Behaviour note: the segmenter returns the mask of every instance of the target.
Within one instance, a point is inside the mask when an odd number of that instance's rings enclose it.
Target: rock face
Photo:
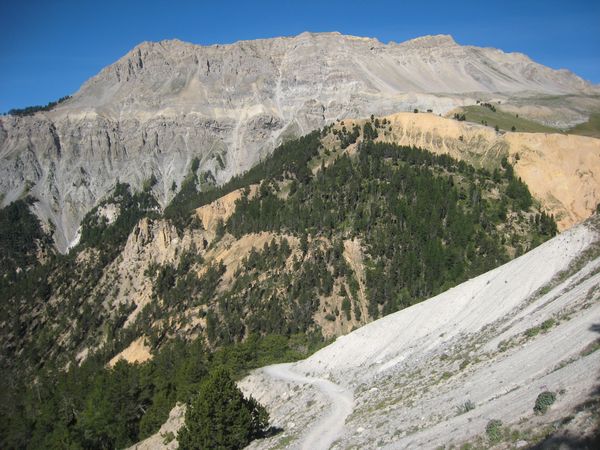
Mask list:
[[[566,70],[553,70],[535,63],[523,55],[493,49],[457,45],[450,36],[428,36],[398,44],[331,33],[316,34],[304,33],[295,37],[240,42],[230,45],[199,46],[178,41],[143,43],[87,81],[71,99],[49,112],[27,117],[0,117],[0,193],[3,206],[29,190],[38,200],[36,214],[55,225],[57,246],[63,251],[74,238],[82,216],[119,181],[138,187],[153,174],[159,179],[153,190],[164,206],[174,194],[173,183],[179,186],[194,157],[200,160],[200,172],[209,172],[218,183],[250,167],[288,136],[303,134],[339,118],[386,114],[418,108],[443,113],[477,97],[500,93],[504,95],[532,94],[590,94],[598,89]]]

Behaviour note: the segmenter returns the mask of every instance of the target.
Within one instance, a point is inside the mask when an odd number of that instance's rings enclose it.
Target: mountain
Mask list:
[[[324,419],[305,446],[356,438],[345,435],[340,418],[368,423],[388,407],[384,397],[400,401],[395,379],[402,378],[411,402],[429,401],[427,415],[407,414],[410,430],[393,430],[382,421],[358,431],[359,447],[380,438],[374,428],[399,438],[444,421],[453,402],[446,398],[438,416],[428,393],[448,385],[459,393],[458,379],[471,373],[477,386],[481,368],[492,366],[534,341],[594,317],[596,272],[580,265],[596,259],[596,218],[563,234],[559,244],[542,244],[598,211],[600,192],[600,139],[561,133],[522,133],[518,127],[555,131],[556,121],[542,126],[520,116],[526,109],[570,124],[594,110],[597,88],[566,72],[544,68],[519,55],[458,45],[448,36],[426,37],[400,44],[327,33],[204,47],[173,41],[143,44],[82,86],[80,91],[47,107],[18,110],[0,118],[0,376],[8,382],[0,392],[0,448],[123,448],[149,437],[174,444],[174,425],[164,428],[165,436],[154,435],[169,416],[182,422],[182,404],[190,403],[211,372],[217,370],[239,379],[258,367],[304,359],[340,336],[332,346],[296,366],[272,366],[244,383],[274,410],[275,424],[285,430],[271,439],[282,445],[299,437],[289,430],[309,427],[303,412],[328,406],[320,394],[301,399],[306,407],[281,410],[277,400],[264,393],[282,388],[275,379],[314,384],[334,400],[338,413]],[[554,306],[575,296],[574,307],[543,316],[523,298],[544,284],[573,261],[572,285],[562,283]],[[471,415],[488,400],[478,393],[459,402]],[[570,380],[565,390],[544,394],[543,400],[571,398]],[[596,349],[568,341],[569,348],[586,358]],[[508,335],[497,351],[489,345],[500,333]],[[509,432],[492,421],[494,439]],[[404,368],[403,353],[420,372]],[[530,378],[549,368],[545,358]],[[492,271],[517,257],[518,264]],[[593,116],[583,131],[595,131]],[[377,322],[382,316],[403,318]],[[557,338],[548,344],[560,351]],[[546,305],[531,297],[534,307]]]
[[[261,365],[303,358],[328,341],[383,316],[408,307],[489,270],[541,244],[557,233],[555,220],[541,209],[506,157],[487,168],[477,167],[448,155],[377,141],[392,126],[387,118],[373,118],[360,125],[339,122],[282,145],[252,169],[220,186],[203,189],[195,161],[170,205],[162,211],[152,193],[152,180],[137,191],[122,182],[82,219],[80,242],[66,255],[50,252],[42,262],[31,255],[44,247],[44,230],[22,200],[0,211],[0,234],[33,241],[24,255],[13,252],[0,264],[0,371],[10,385],[0,393],[0,444],[3,448],[50,447],[66,442],[83,447],[125,447],[156,432],[176,403],[188,401],[209,370],[223,364],[238,376]]]
[[[84,215],[101,201],[120,180],[136,189],[154,177],[153,192],[161,207],[166,206],[179,188],[195,157],[208,182],[222,183],[253,166],[280,143],[342,118],[389,114],[416,108],[442,113],[464,104],[474,104],[476,99],[514,99],[570,96],[588,102],[587,108],[598,107],[597,88],[565,70],[554,70],[538,64],[521,54],[456,44],[450,36],[428,36],[401,43],[384,44],[376,40],[330,33],[306,33],[293,37],[240,42],[229,45],[201,46],[175,41],[142,44],[86,82],[76,94],[51,109],[28,116],[9,115],[0,118],[0,188],[3,206],[27,193],[36,199],[33,212],[52,228],[56,246],[63,252],[77,242],[77,232]],[[560,106],[564,124],[587,120],[581,109],[568,108]]]

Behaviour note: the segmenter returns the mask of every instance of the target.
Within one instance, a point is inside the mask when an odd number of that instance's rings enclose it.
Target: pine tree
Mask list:
[[[263,433],[268,424],[269,417],[264,407],[251,397],[247,400],[231,378],[226,369],[220,368],[212,372],[200,388],[199,394],[188,407],[185,417],[185,425],[178,433],[179,448],[183,450],[188,449],[241,449]]]

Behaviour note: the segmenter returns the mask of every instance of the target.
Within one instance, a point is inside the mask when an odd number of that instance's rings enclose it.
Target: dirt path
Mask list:
[[[342,433],[346,418],[352,413],[354,404],[353,394],[348,390],[328,380],[320,378],[307,377],[297,373],[292,370],[292,364],[279,364],[266,367],[262,369],[265,374],[274,379],[282,380],[306,384],[311,384],[329,399],[331,406],[330,410],[328,414],[318,419],[317,423],[310,429],[301,442],[300,447],[303,450],[327,450],[331,445]]]

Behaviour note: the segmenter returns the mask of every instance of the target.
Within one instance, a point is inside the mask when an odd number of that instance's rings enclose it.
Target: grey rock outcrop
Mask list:
[[[82,217],[119,181],[138,187],[153,174],[159,180],[153,189],[162,206],[166,205],[185,176],[194,157],[200,160],[199,172],[209,172],[219,184],[252,166],[288,137],[306,133],[336,119],[387,114],[419,108],[441,113],[485,95],[550,94],[588,94],[598,89],[568,71],[547,68],[520,54],[456,44],[450,36],[428,36],[401,43],[384,44],[376,40],[330,33],[304,33],[295,37],[240,42],[229,45],[199,46],[174,40],[142,44],[86,82],[74,96],[53,110],[27,117],[0,117],[0,199],[4,205],[28,191],[39,200],[35,211],[44,221],[54,223],[57,247],[64,252],[75,237]]]

